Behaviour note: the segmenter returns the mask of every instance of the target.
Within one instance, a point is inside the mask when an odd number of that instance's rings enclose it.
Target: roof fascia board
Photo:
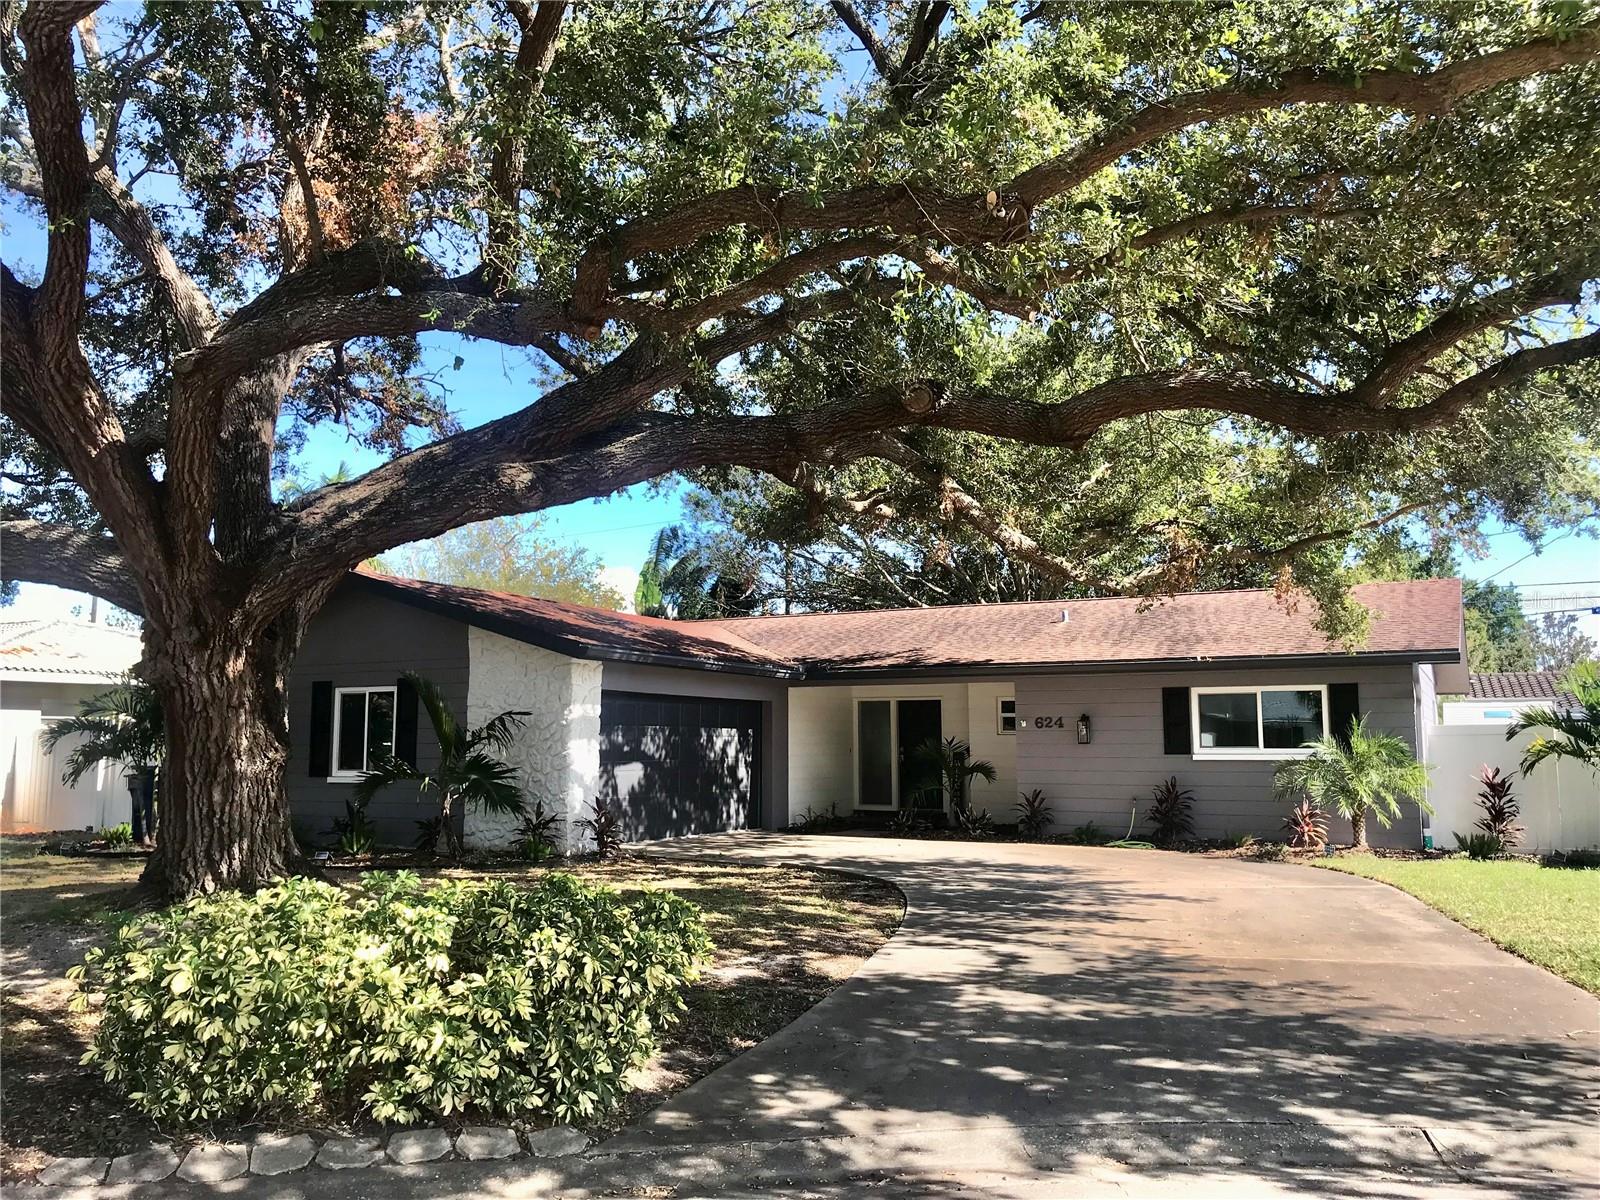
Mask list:
[[[805,674],[804,683],[842,682],[863,679],[926,679],[929,675],[954,677],[1059,674],[1069,675],[1132,672],[1164,672],[1371,665],[1411,665],[1421,662],[1457,662],[1455,650],[1386,652],[1325,655],[1245,656],[1224,658],[1124,660],[1083,662],[983,663],[975,664],[848,668],[809,667]]]

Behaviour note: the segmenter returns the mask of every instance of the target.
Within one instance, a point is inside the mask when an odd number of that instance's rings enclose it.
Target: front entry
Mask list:
[[[864,809],[943,808],[937,770],[919,760],[916,749],[930,742],[937,742],[942,736],[941,701],[934,699],[878,700],[857,701],[857,806]]]

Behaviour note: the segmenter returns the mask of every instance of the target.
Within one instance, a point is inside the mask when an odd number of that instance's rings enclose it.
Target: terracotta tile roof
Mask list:
[[[953,667],[1045,665],[1098,665],[1318,656],[1342,653],[1315,629],[1309,603],[1290,613],[1268,589],[1181,594],[1152,604],[1121,598],[1001,604],[751,618],[695,624],[741,635],[777,655],[805,662],[810,673]],[[1353,595],[1373,611],[1370,637],[1357,654],[1453,658],[1461,647],[1461,585],[1456,579],[1359,584]]]
[[[656,619],[544,600],[357,572],[359,579],[391,596],[577,657],[622,659],[786,676],[1019,666],[1101,667],[1342,655],[1315,629],[1309,604],[1290,613],[1269,590],[1188,593],[1147,605],[1136,599],[1099,599],[760,617],[689,622]],[[1353,594],[1374,612],[1370,636],[1356,656],[1395,656],[1420,660],[1455,661],[1461,650],[1460,581],[1445,579],[1359,585]]]
[[[698,623],[659,619],[530,597],[357,571],[353,573],[362,585],[395,598],[521,640],[576,657],[648,661],[710,669],[749,671],[778,675],[798,675],[801,667],[732,633]]]
[[[1474,673],[1470,675],[1470,699],[1521,699],[1543,701],[1561,700],[1567,703],[1575,703],[1575,698],[1562,687],[1562,673],[1553,671],[1517,671],[1492,673]]]
[[[142,650],[140,633],[99,624],[61,619],[38,619],[0,622],[0,679],[95,683],[112,683],[139,662]]]

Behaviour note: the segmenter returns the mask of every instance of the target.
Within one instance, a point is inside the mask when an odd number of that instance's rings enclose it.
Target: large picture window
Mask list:
[[[393,754],[397,689],[393,686],[364,688],[340,688],[335,691],[333,738],[333,778],[356,779],[386,756]]]
[[[1192,688],[1193,755],[1198,758],[1282,758],[1304,756],[1304,743],[1323,737],[1328,730],[1326,685],[1299,685],[1293,686]]]

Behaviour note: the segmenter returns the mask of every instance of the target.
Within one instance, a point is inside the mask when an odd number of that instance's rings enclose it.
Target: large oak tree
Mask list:
[[[282,780],[288,734],[284,679],[306,623],[352,564],[472,521],[542,510],[676,472],[735,467],[776,478],[821,506],[873,504],[847,484],[852,463],[891,470],[1020,559],[1091,576],[1097,560],[1050,554],[961,484],[964,437],[1093,452],[1097,437],[1176,414],[1304,463],[1347,464],[1351,445],[1391,445],[1524,405],[1570,432],[1583,423],[1600,338],[1579,320],[1595,270],[1600,23],[1585,4],[978,4],[703,0],[642,3],[96,4],[0,4],[6,185],[36,212],[45,251],[3,270],[3,378],[8,440],[4,576],[90,590],[145,616],[146,669],[164,696],[170,741],[158,882],[175,895],[256,884],[294,865]],[[439,387],[437,346],[516,348],[543,364],[519,408],[465,429]],[[1234,521],[1225,547],[1199,527],[1150,545],[1124,581],[1176,579],[1172,564],[1217,553],[1293,560],[1292,542],[1326,533],[1314,502],[1284,521]],[[376,470],[279,502],[273,472],[310,424],[331,420],[394,454]],[[1044,491],[1038,505],[1070,509],[1075,496]]]

